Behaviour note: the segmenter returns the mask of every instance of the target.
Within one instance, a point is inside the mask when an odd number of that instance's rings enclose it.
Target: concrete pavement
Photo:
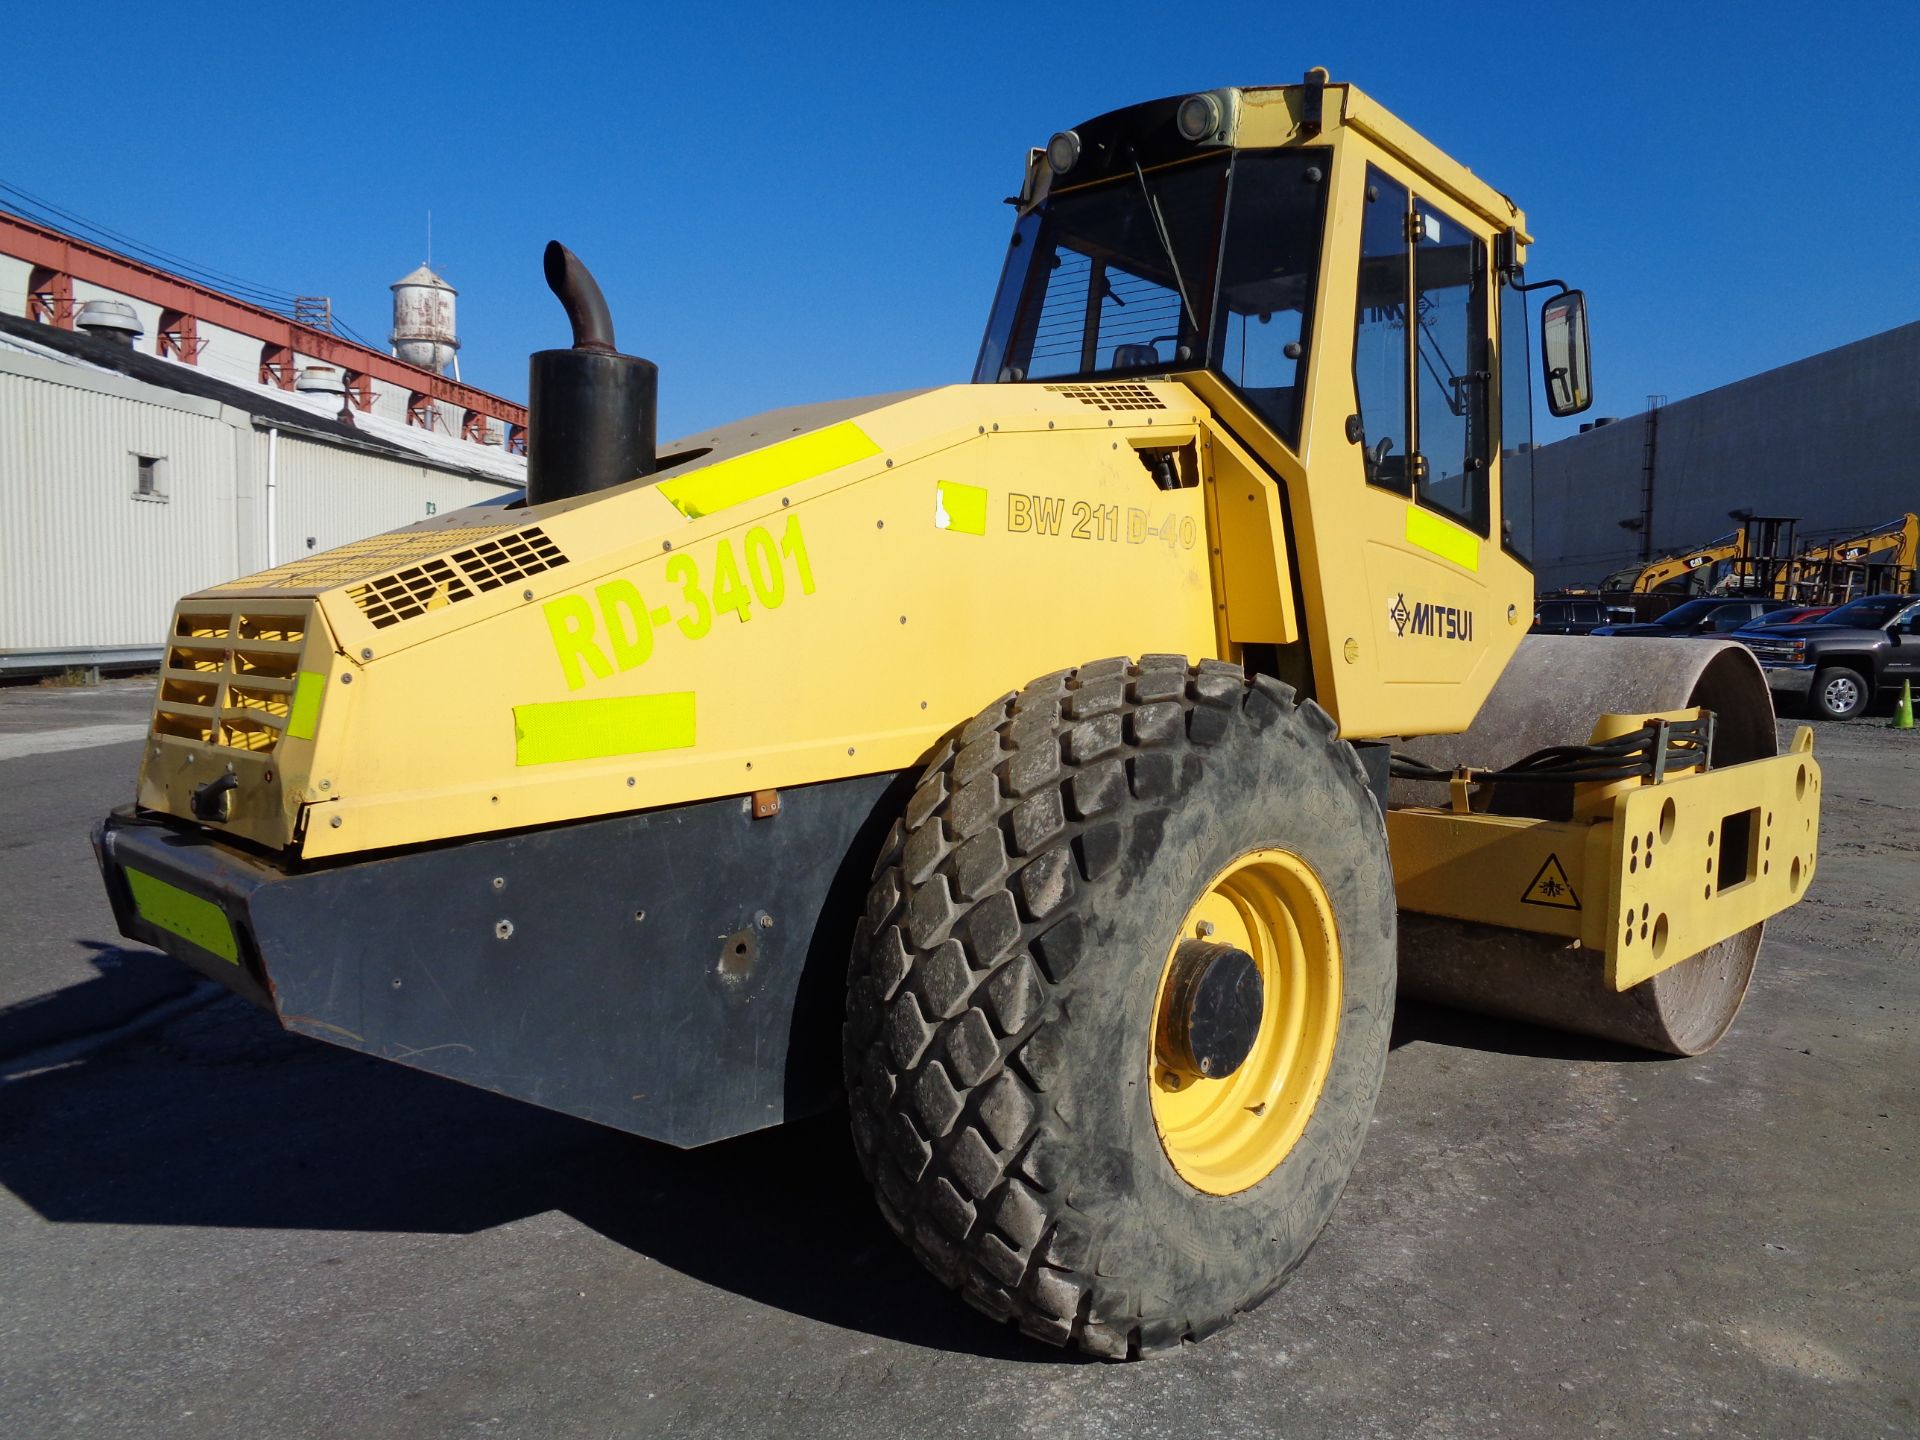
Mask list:
[[[0,1083],[0,1434],[16,1436],[1108,1436],[1204,1433],[1235,1436],[1910,1435],[1920,1429],[1920,1165],[1918,1159],[1920,747],[1873,722],[1819,730],[1828,783],[1822,864],[1810,898],[1774,926],[1751,999],[1727,1042],[1701,1061],[1664,1061],[1517,1026],[1403,1006],[1372,1139],[1329,1231],[1289,1286],[1233,1329],[1165,1360],[1121,1367],[1078,1362],[987,1324],[926,1278],[877,1222],[833,1118],[685,1154],[288,1035],[228,997]],[[22,1016],[125,1017],[133,984],[161,1004],[193,983],[164,960],[118,949],[85,845],[86,825],[130,790],[135,748],[119,743],[0,761],[0,1051],[21,1055]],[[68,710],[46,729],[126,722]]]
[[[0,1061],[112,1029],[197,989],[195,977],[145,947],[123,947],[91,865],[90,827],[112,807],[131,802],[153,690],[149,680],[114,681],[93,687],[17,686],[0,688]]]

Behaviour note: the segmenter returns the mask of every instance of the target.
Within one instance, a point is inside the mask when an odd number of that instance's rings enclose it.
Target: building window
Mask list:
[[[169,469],[167,458],[135,454],[135,477],[134,498],[147,501],[165,502],[169,497],[168,473]]]

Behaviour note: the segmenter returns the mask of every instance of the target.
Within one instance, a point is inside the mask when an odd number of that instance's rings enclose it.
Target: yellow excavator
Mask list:
[[[1685,1055],[1706,1050],[1734,1021],[1769,916],[1801,898],[1815,872],[1820,771],[1806,735],[1779,755],[1766,682],[1739,644],[1529,637],[1533,370],[1554,416],[1591,403],[1585,297],[1523,269],[1531,238],[1517,206],[1360,91],[1313,71],[1300,84],[1179,94],[1094,117],[1030,153],[973,383],[778,410],[657,446],[654,366],[619,350],[599,287],[564,246],[545,256],[574,344],[532,357],[526,495],[411,525],[185,596],[173,614],[135,801],[100,824],[95,847],[120,926],[269,1008],[290,1030],[680,1146],[706,1144],[845,1102],[856,1151],[887,1222],[941,1281],[1036,1339],[1121,1359],[1207,1336],[1276,1290],[1323,1229],[1359,1153],[1381,1083],[1397,991]]]
[[[1808,547],[1793,558],[1783,597],[1809,605],[1838,605],[1869,594],[1912,592],[1916,582],[1916,567],[1920,565],[1920,515],[1911,512],[1851,537]]]
[[[1715,568],[1737,560],[1747,553],[1747,529],[1743,527],[1697,548],[1674,551],[1650,561],[1620,569],[1607,576],[1600,587],[1603,593],[1651,594],[1678,589],[1703,594],[1715,580]]]

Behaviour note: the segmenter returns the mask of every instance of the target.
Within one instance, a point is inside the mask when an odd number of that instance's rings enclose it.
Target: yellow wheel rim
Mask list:
[[[1176,1171],[1195,1189],[1214,1195],[1236,1194],[1262,1181],[1289,1154],[1307,1125],[1331,1067],[1341,1007],[1340,946],[1330,901],[1318,877],[1301,858],[1283,851],[1262,848],[1236,859],[1209,882],[1169,948],[1156,993],[1149,1056],[1152,1112],[1163,1148]],[[1174,1071],[1151,1045],[1160,1028],[1176,948],[1195,937],[1232,945],[1252,957],[1262,979],[1263,999],[1259,1029],[1244,1061],[1232,1073],[1216,1079]]]

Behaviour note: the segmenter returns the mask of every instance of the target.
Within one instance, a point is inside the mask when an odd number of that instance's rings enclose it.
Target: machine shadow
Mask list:
[[[921,1269],[882,1222],[855,1160],[843,1113],[836,1112],[694,1151],[676,1151],[644,1141],[622,1141],[568,1201],[567,1212],[615,1242],[717,1287],[838,1327],[940,1350],[1039,1364],[1096,1363],[1081,1354],[1044,1347],[978,1315]]]
[[[1403,998],[1398,999],[1390,1041],[1390,1051],[1418,1042],[1532,1058],[1601,1062],[1650,1062],[1673,1058],[1631,1046],[1498,1017]]]
[[[200,984],[191,971],[156,951],[97,940],[77,940],[96,973],[88,980],[0,1007],[0,1064],[119,1024],[163,1003],[190,993]]]
[[[682,1151],[283,1032],[265,1015],[237,999],[220,998],[130,1043],[8,1081],[0,1091],[0,1182],[49,1222],[460,1234],[559,1209],[618,1244],[709,1285],[807,1319],[928,1348],[1038,1363],[1074,1363],[1079,1357],[1035,1344],[977,1315],[925,1273],[883,1225],[855,1163],[843,1119],[835,1113],[693,1151]]]

